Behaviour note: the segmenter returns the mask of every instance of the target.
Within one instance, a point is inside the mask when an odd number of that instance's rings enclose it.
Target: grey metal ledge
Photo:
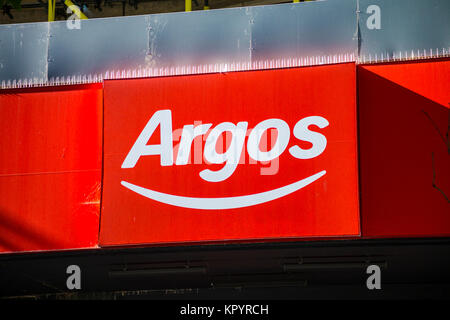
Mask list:
[[[0,78],[1,88],[15,88],[100,82],[106,79],[118,79],[283,68],[352,62],[369,63],[449,57],[450,53],[450,0],[325,0],[322,1],[226,9],[97,19],[80,20],[80,29],[70,29],[65,21],[7,25],[0,26]]]

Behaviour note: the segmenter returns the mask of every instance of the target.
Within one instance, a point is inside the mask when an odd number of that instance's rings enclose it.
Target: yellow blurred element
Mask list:
[[[78,6],[74,4],[71,0],[65,0],[65,5],[70,8],[73,13],[80,19],[88,19],[88,17],[82,12]]]
[[[192,11],[192,0],[185,0],[185,11]]]
[[[55,17],[55,12],[56,0],[48,0],[48,21],[54,21]]]

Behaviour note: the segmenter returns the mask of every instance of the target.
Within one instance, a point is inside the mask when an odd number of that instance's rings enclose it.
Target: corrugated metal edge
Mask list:
[[[92,74],[64,77],[49,78],[47,82],[42,79],[26,79],[2,80],[1,89],[7,89],[37,87],[85,84],[92,83],[100,83],[104,80],[119,79],[130,79],[152,77],[158,77],[188,75],[245,71],[265,70],[276,69],[322,65],[355,62],[356,60],[354,53],[344,53],[331,56],[318,56],[298,58],[297,57],[281,59],[275,59],[256,61],[245,63],[238,62],[234,63],[212,64],[193,66],[170,67],[156,68],[110,70],[102,74]]]
[[[325,56],[294,57],[275,59],[271,59],[247,62],[238,61],[229,63],[194,65],[133,69],[121,69],[109,70],[103,73],[94,74],[70,75],[58,77],[42,78],[29,78],[1,80],[0,89],[6,89],[71,85],[94,83],[101,83],[105,80],[114,79],[128,79],[151,77],[157,77],[219,73],[287,68],[354,62],[358,64],[370,64],[383,63],[430,59],[436,59],[450,57],[450,48],[427,48],[412,50],[411,51],[363,55],[359,54],[359,43],[354,52],[345,52],[338,54]],[[355,17],[356,27],[353,37],[360,38],[359,29],[359,0],[356,3]],[[47,33],[48,41],[50,41],[51,22],[42,22],[47,24]],[[46,61],[47,77],[48,73],[49,46],[48,45]],[[232,8],[230,9],[218,9],[221,10],[242,10],[242,8]],[[149,24],[151,15],[145,15]],[[169,14],[181,14],[179,13],[166,13]],[[246,8],[247,11],[252,9]]]
[[[440,48],[420,49],[408,51],[389,53],[369,55],[362,55],[358,57],[357,62],[359,64],[374,64],[379,63],[398,62],[405,61],[426,60],[443,58],[450,57],[450,47],[448,48]]]

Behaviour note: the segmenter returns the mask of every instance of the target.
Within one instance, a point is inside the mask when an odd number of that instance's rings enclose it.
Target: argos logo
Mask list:
[[[175,165],[187,165],[194,139],[199,136],[206,136],[204,155],[206,161],[213,164],[223,164],[222,168],[218,170],[205,169],[199,172],[200,177],[207,182],[221,182],[229,178],[235,171],[239,163],[247,135],[247,151],[250,158],[256,161],[264,162],[271,161],[279,157],[288,146],[291,135],[289,125],[281,119],[272,118],[260,122],[253,129],[248,130],[248,122],[241,121],[236,124],[229,122],[222,122],[211,129],[212,123],[195,126],[191,124],[184,125],[176,158]],[[260,193],[234,197],[212,198],[197,198],[166,194],[131,184],[125,181],[121,182],[123,186],[143,196],[163,203],[186,208],[212,210],[240,208],[259,204],[277,199],[305,187],[325,174],[324,170],[313,175],[289,185]],[[172,115],[171,110],[160,110],[154,113],[138,137],[122,164],[121,169],[134,168],[141,157],[146,156],[160,156],[160,166],[170,166],[174,165],[173,137],[172,132]],[[303,149],[297,145],[292,146],[288,152],[296,159],[311,159],[317,157],[325,150],[327,142],[326,137],[322,134],[309,129],[309,125],[315,125],[320,128],[325,128],[330,124],[325,118],[318,116],[310,116],[297,121],[292,132],[295,138],[311,143],[312,147],[308,149]],[[261,151],[261,141],[267,147],[267,141],[263,139],[269,129],[275,129],[277,133],[274,144],[266,151]],[[220,138],[226,133],[230,133],[230,142],[223,152],[217,152],[217,146],[223,146]],[[160,128],[160,143],[148,145],[148,142],[158,127]]]
[[[247,134],[248,122],[240,122],[236,124],[229,122],[220,123],[210,130],[213,124],[204,124],[196,126],[190,124],[183,127],[175,165],[187,165],[194,139],[199,136],[207,135],[204,151],[204,158],[209,162],[215,164],[225,164],[220,170],[215,171],[208,169],[203,170],[199,174],[202,179],[211,182],[220,182],[225,180],[233,174],[239,163],[247,135],[247,150],[249,157],[254,160],[264,162],[271,161],[277,158],[285,151],[291,137],[291,131],[288,124],[281,119],[271,118],[259,123]],[[153,114],[135,142],[122,164],[121,168],[134,168],[139,159],[144,156],[160,156],[160,166],[173,166],[173,153],[172,116],[171,110],[159,110]],[[297,159],[311,159],[320,155],[326,149],[327,139],[323,134],[310,130],[308,126],[315,125],[320,128],[328,127],[329,123],[325,118],[318,116],[309,116],[298,121],[293,128],[293,137],[311,143],[312,147],[308,149],[303,149],[297,145],[290,147],[288,152]],[[269,129],[276,129],[277,133],[274,144],[268,151],[261,151],[261,142],[267,142],[262,139]],[[227,149],[221,153],[217,153],[217,146],[223,133],[230,133],[231,140]],[[159,126],[161,140],[159,144],[147,145],[148,141]]]
[[[354,64],[317,67],[141,79],[104,81],[104,145],[102,211],[100,241],[101,245],[112,245],[244,239],[264,239],[323,236],[359,235],[357,180],[355,74]]]

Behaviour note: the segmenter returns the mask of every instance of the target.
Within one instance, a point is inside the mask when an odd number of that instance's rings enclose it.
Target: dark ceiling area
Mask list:
[[[177,247],[117,248],[38,253],[28,253],[0,256],[0,296],[10,298],[19,296],[23,299],[210,299],[413,299],[441,299],[450,297],[450,239],[389,239],[383,240],[353,240],[273,243],[223,244]],[[368,290],[366,286],[366,267],[373,263],[381,268],[381,290]],[[69,291],[66,286],[66,267],[75,264],[81,268],[81,290]]]

